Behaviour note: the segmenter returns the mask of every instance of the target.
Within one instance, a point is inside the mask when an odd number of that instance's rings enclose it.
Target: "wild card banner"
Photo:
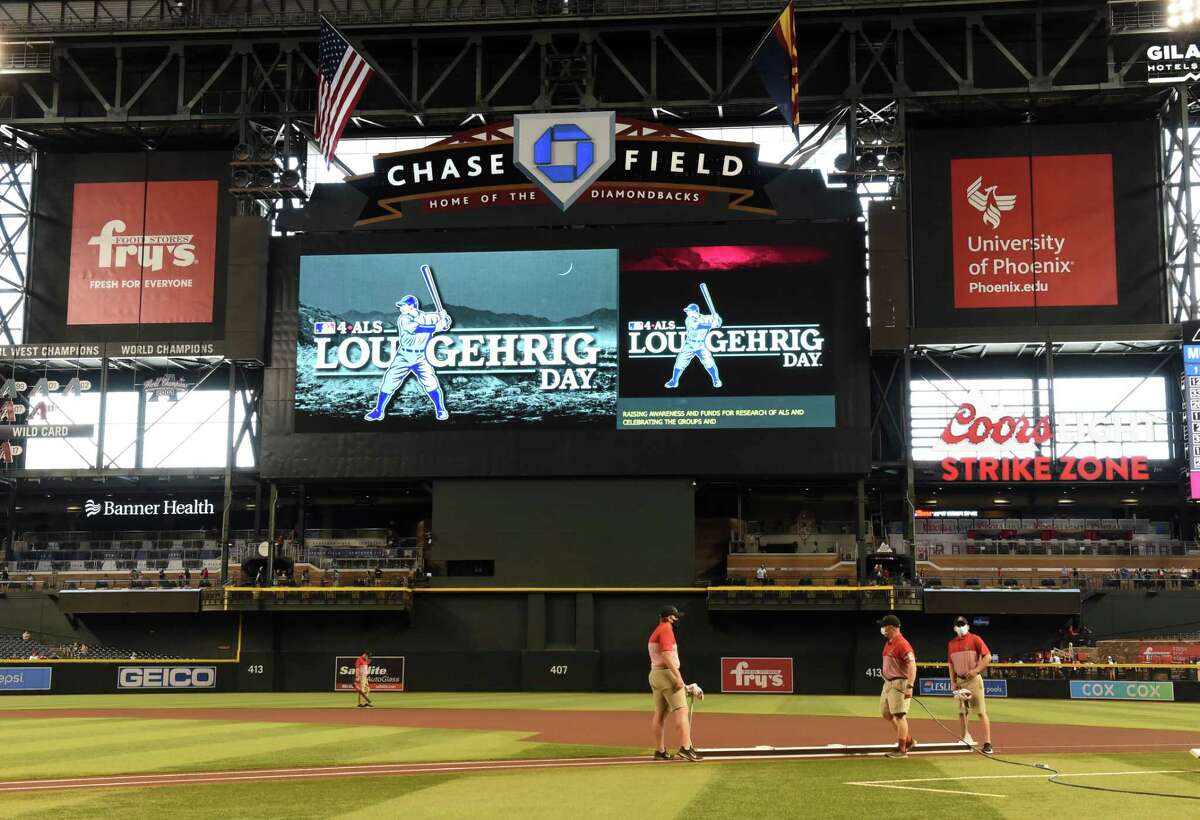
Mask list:
[[[616,406],[618,252],[612,248],[553,251],[442,252],[305,256],[301,258],[295,424],[296,432],[419,430],[506,426],[613,426]]]

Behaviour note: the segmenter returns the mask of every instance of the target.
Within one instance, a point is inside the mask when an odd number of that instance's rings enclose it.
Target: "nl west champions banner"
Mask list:
[[[328,430],[330,420],[347,430],[441,429],[468,426],[610,424],[615,411],[617,250],[573,250],[311,256],[301,258],[295,428],[301,432]]]
[[[300,268],[300,307],[296,380],[296,431],[349,430],[420,430],[509,425],[556,426],[596,425],[624,430],[835,427],[835,373],[828,360],[833,302],[828,282],[831,255],[821,247],[733,245],[621,250],[576,250],[304,256]]]

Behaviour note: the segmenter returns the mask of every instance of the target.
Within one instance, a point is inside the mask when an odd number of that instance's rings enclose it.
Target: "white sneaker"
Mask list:
[[[968,745],[973,747],[976,743],[973,738],[968,731],[965,736],[962,738],[962,742]]]

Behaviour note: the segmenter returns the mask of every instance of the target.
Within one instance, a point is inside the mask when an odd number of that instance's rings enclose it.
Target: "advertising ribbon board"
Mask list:
[[[1170,682],[1112,681],[1091,681],[1071,680],[1070,685],[1070,698],[1076,699],[1127,700],[1152,701],[1174,701],[1174,685]]]
[[[52,667],[5,667],[0,669],[0,691],[47,691],[51,689]]]
[[[952,696],[952,689],[950,678],[920,678],[918,684],[920,696]],[[984,692],[986,697],[1004,698],[1008,697],[1007,679],[988,679],[984,678]]]
[[[404,656],[372,656],[368,668],[368,680],[371,692],[384,691],[401,692],[405,691],[405,676],[406,664]],[[358,656],[336,656],[335,661],[334,691],[355,691],[355,662]]]

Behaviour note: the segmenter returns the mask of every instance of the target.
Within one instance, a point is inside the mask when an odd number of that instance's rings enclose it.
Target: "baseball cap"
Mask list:
[[[659,614],[660,618],[671,616],[679,617],[683,617],[683,613],[673,606],[665,606],[660,609]]]
[[[968,620],[963,616],[958,616],[953,623],[957,626],[962,626],[969,625]]]
[[[878,626],[893,626],[899,628],[901,625],[900,621],[897,616],[890,614],[885,616],[876,622]]]

